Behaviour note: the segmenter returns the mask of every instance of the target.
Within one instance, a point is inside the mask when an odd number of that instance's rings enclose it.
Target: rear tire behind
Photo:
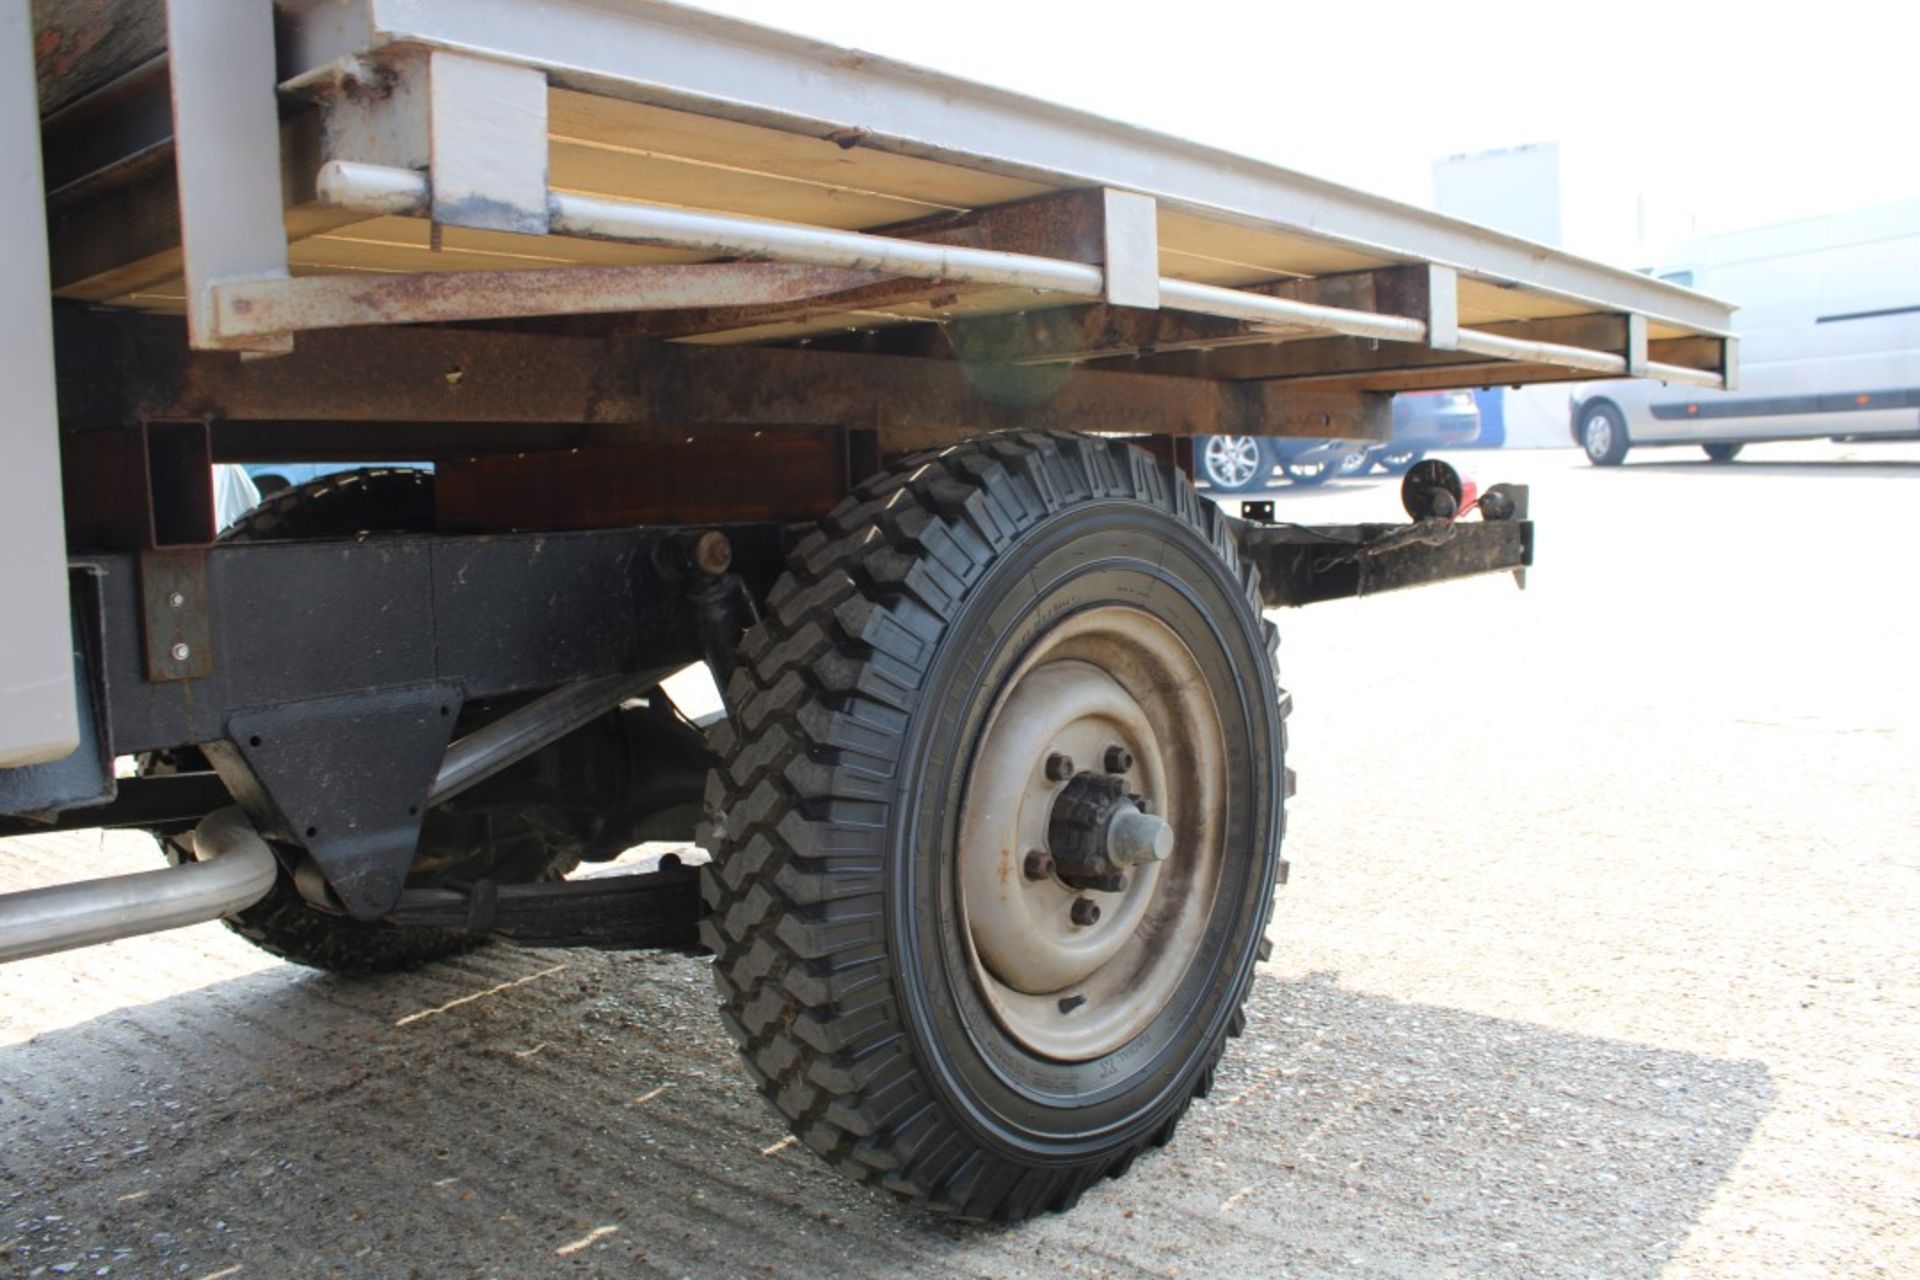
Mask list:
[[[356,976],[405,970],[470,950],[485,942],[484,935],[463,931],[362,921],[318,907],[301,895],[285,871],[263,899],[225,919],[229,928],[278,958],[335,973]],[[418,469],[382,467],[335,473],[271,494],[222,534],[221,542],[256,542],[430,532],[434,527],[434,475]],[[451,809],[431,809],[421,842],[437,847],[441,866],[409,877],[414,885],[436,877],[472,878],[483,875],[504,884],[562,878],[578,860],[571,852],[553,848],[540,824],[519,821],[510,813],[464,817]],[[197,748],[152,754],[140,761],[143,770],[206,766]],[[191,857],[191,840],[161,838],[170,861]],[[465,729],[486,709],[471,706],[461,714]],[[477,788],[465,798],[468,802],[485,794]]]

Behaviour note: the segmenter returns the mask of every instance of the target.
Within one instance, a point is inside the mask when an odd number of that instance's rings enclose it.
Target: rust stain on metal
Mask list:
[[[659,443],[618,444],[585,450],[567,449],[445,460],[438,466],[436,508],[439,527],[449,530],[613,528],[647,524],[689,524],[818,518],[832,508],[849,489],[846,445],[840,433],[822,430],[761,430],[743,438],[739,432],[712,432]],[[703,572],[725,571],[732,553],[723,535],[714,530],[701,539],[695,554]]]
[[[218,287],[222,333],[232,337],[378,324],[432,322],[783,304],[854,289],[886,279],[882,274],[828,267],[767,263],[721,263],[619,267],[574,267],[484,271],[430,272],[377,277],[318,276],[284,280],[236,282]]]

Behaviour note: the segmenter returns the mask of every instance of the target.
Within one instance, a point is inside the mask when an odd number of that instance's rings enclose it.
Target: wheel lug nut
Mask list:
[[[1071,757],[1064,753],[1056,752],[1049,755],[1045,767],[1045,775],[1050,781],[1065,782],[1072,778],[1075,772],[1074,763]]]
[[[1026,878],[1033,881],[1045,880],[1053,875],[1055,870],[1055,863],[1051,854],[1044,850],[1032,850],[1025,856],[1023,871]]]
[[[1132,754],[1123,745],[1115,744],[1107,746],[1104,757],[1104,769],[1109,774],[1124,774],[1131,770],[1135,762]]]
[[[1081,927],[1089,927],[1097,923],[1101,915],[1099,905],[1089,898],[1081,897],[1075,900],[1071,908],[1070,917],[1074,925]]]

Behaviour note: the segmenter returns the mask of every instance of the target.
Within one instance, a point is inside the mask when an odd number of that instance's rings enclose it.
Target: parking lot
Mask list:
[[[1920,1273],[1920,614],[1912,589],[1920,446],[1751,448],[1734,466],[1709,466],[1695,450],[1636,452],[1624,469],[1594,470],[1572,451],[1464,456],[1480,479],[1531,482],[1540,561],[1524,594],[1505,576],[1282,615],[1282,682],[1295,692],[1291,762],[1300,772],[1272,954],[1211,1098],[1196,1105],[1174,1143],[1062,1216],[1010,1231],[954,1225],[846,1182],[793,1142],[751,1088],[715,1019],[704,959],[493,949],[413,975],[354,984],[278,964],[214,925],[0,968],[0,1274],[31,1276],[1133,1276],[1908,1276]],[[0,890],[154,865],[151,840],[84,833],[0,844]],[[1398,519],[1389,480],[1276,493],[1282,519]]]

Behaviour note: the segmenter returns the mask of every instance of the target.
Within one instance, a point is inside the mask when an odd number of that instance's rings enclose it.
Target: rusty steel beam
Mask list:
[[[1405,367],[1376,367],[1363,370],[1288,376],[1266,380],[1265,385],[1324,391],[1364,390],[1394,392],[1447,389],[1468,386],[1520,386],[1540,383],[1592,381],[1612,376],[1562,364],[1537,363],[1453,352],[1454,359],[1410,363]],[[1659,379],[1661,370],[1671,364],[1703,380],[1721,375],[1721,339],[1692,338],[1654,341],[1648,345],[1655,356],[1647,375]]]
[[[290,356],[255,362],[187,351],[180,323],[167,318],[60,308],[56,325],[63,421],[70,427],[178,417],[241,422],[631,424],[635,433],[712,426],[825,426],[874,431],[888,453],[1004,428],[1053,428],[1150,435],[1251,434],[1386,439],[1391,419],[1384,397],[1357,392],[1243,386],[1068,366],[1029,368],[797,349],[683,346],[632,340],[411,327],[314,332]],[[461,451],[452,434],[441,457]]]
[[[224,338],[395,322],[409,323],[666,310],[688,307],[740,307],[798,301],[870,285],[885,278],[871,272],[775,263],[720,263],[716,264],[549,268],[366,276],[344,275],[232,282],[215,289],[217,333]]]
[[[904,305],[926,303],[938,308],[952,305],[965,296],[983,291],[984,287],[902,278],[885,278],[868,285],[782,303],[693,309],[670,312],[638,313],[618,325],[616,331],[624,335],[666,338],[690,337],[740,331],[846,313],[884,311]]]
[[[69,434],[62,440],[61,461],[65,517],[71,545],[102,549],[125,550],[204,546],[215,540],[216,524],[208,428],[203,421],[143,420],[127,428],[95,430]]]
[[[1374,374],[1441,369],[1457,366],[1497,368],[1503,366],[1516,373],[1519,366],[1468,352],[1340,337],[1304,340],[1263,348],[1175,354],[1141,362],[1139,369],[1156,373],[1237,380],[1256,379],[1324,380],[1335,385],[1353,385]],[[1548,342],[1625,355],[1628,325],[1624,314],[1594,314],[1482,325],[1479,331],[1519,339]],[[1493,382],[1517,380],[1495,376]]]
[[[772,428],[661,441],[443,459],[438,463],[435,490],[436,520],[443,531],[618,528],[638,525],[811,520],[825,515],[850,489],[862,465],[863,444],[841,431]]]
[[[1326,336],[1323,328],[1229,319],[1172,310],[1152,311],[1090,303],[987,316],[964,316],[942,326],[903,326],[865,337],[831,339],[827,344],[905,354],[1027,365],[1115,360],[1145,360],[1159,355],[1245,346],[1260,347]],[[1237,286],[1240,292],[1322,306],[1427,320],[1429,267],[1401,267]],[[1347,338],[1333,341],[1378,346],[1377,340]],[[1166,372],[1183,372],[1179,365],[1170,365]]]

